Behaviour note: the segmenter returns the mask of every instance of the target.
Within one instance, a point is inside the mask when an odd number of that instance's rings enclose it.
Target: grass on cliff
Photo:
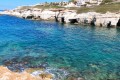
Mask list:
[[[112,12],[119,12],[120,10],[120,2],[118,3],[111,3],[110,4],[111,0],[104,0],[104,1],[101,5],[97,6],[88,7],[84,7],[76,8],[77,7],[73,8],[75,7],[69,8],[67,8],[73,10],[77,10],[77,13],[82,13],[86,12],[93,11],[101,13],[106,13],[107,11]],[[47,9],[56,8],[54,9],[64,8],[56,5],[47,5],[43,6],[37,5],[33,7],[36,8],[43,9]]]
[[[91,12],[95,11],[93,12],[106,13],[107,11],[112,12],[120,12],[120,2],[116,3],[112,3],[113,0],[103,0],[102,4],[100,5],[93,6],[89,7],[83,7],[85,6],[78,8],[74,7],[70,8],[66,8],[72,10],[76,10],[78,14],[79,13],[90,12],[91,10]],[[37,5],[35,6],[26,6],[22,7],[22,9],[33,8],[44,9],[42,10],[46,9],[50,9],[53,8],[57,9],[61,8],[64,9],[62,8],[67,9],[61,6],[55,5],[43,5],[45,6],[41,5]],[[115,1],[114,0],[114,2],[115,2]]]
[[[98,6],[89,7],[85,7],[75,8],[71,8],[69,9],[76,10],[77,10],[77,13],[82,13],[86,12],[93,11],[101,13],[106,13],[107,11],[112,12],[119,12],[120,10],[120,3],[110,3],[108,4],[102,4]]]
[[[46,5],[44,6],[38,5],[34,6],[33,8],[43,9],[47,9],[56,8],[64,8],[56,5],[55,6],[53,5]]]
[[[23,6],[19,9],[22,10],[33,8],[36,8],[44,10],[45,9],[54,9],[52,8],[57,9],[65,8],[57,5],[36,5],[34,6]]]
[[[102,3],[103,4],[109,3],[114,1],[112,0],[103,0]]]

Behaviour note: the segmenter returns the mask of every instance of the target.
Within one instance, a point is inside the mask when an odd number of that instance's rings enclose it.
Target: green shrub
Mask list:
[[[103,0],[101,4],[109,3],[113,1],[111,0]]]

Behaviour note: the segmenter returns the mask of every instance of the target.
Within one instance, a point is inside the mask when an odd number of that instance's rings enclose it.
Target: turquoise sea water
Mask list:
[[[120,29],[110,28],[112,29],[86,26],[76,25],[64,25],[59,23],[47,21],[36,21],[26,20],[18,18],[11,16],[2,15],[1,17],[0,15],[0,64],[2,65],[6,65],[9,69],[13,70],[13,71],[18,69],[20,70],[24,70],[25,68],[34,67],[50,68],[51,69],[59,69],[67,72],[69,74],[66,76],[77,77],[81,77],[85,79],[86,80],[120,80]],[[66,75],[61,72],[60,75]],[[57,74],[57,70],[55,73]]]

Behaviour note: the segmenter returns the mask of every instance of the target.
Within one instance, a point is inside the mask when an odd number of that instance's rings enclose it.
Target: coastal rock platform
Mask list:
[[[48,74],[42,74],[37,76],[30,74],[30,71],[33,71],[32,69],[30,70],[30,69],[20,73],[16,72],[14,72],[10,71],[7,67],[1,66],[0,67],[0,80],[52,80],[51,77],[52,79],[52,75]]]

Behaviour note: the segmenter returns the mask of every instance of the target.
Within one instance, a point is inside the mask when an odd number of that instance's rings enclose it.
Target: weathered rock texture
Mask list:
[[[20,73],[9,71],[11,70],[7,69],[7,67],[0,66],[0,80],[53,80],[51,78],[53,77],[49,74],[40,74],[39,76],[35,76],[26,71]],[[30,70],[29,69],[29,71],[30,71]],[[33,71],[33,70],[32,69],[32,71]]]

